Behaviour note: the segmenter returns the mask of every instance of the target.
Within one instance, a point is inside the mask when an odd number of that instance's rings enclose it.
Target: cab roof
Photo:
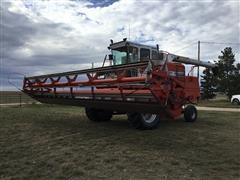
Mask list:
[[[122,47],[127,46],[127,45],[136,47],[145,48],[157,50],[157,46],[154,46],[146,45],[134,42],[126,40],[122,40],[124,41],[121,41],[110,44],[108,48],[111,49],[116,49]]]

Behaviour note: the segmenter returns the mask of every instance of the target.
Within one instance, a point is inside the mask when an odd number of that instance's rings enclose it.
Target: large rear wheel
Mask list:
[[[101,121],[107,121],[111,120],[113,112],[108,110],[99,109],[93,108],[85,108],[85,111],[88,118],[89,119],[92,121],[100,122]]]
[[[139,113],[129,113],[128,115],[128,119],[130,123],[131,126],[137,129],[145,129],[143,130],[150,129],[154,129],[158,127],[160,120],[160,119],[159,115],[155,114]]]

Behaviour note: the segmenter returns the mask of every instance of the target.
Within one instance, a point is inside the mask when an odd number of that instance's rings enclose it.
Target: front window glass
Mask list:
[[[112,50],[113,59],[114,65],[119,65],[128,63],[127,62],[127,48],[125,47],[121,47],[123,48],[120,48]]]

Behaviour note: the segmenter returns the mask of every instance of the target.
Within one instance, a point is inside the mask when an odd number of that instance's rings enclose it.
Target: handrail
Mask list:
[[[83,74],[89,73],[100,72],[109,72],[119,70],[128,69],[128,68],[144,66],[148,64],[148,61],[141,61],[143,62],[138,62],[132,63],[121,65],[117,65],[102,67],[88,69],[73,71],[64,72],[60,73],[49,74],[37,76],[24,77],[29,80],[45,78],[52,78],[62,76],[67,76]]]

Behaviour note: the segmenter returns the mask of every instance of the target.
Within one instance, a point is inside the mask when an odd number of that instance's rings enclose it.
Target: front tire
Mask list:
[[[154,129],[158,127],[160,120],[160,119],[159,115],[155,114],[151,114],[137,113],[129,113],[128,115],[128,119],[130,123],[131,126],[137,129],[141,129],[145,130],[150,129]]]
[[[197,117],[197,110],[195,106],[191,105],[187,105],[187,107],[185,107],[184,112],[184,117],[186,122],[192,122],[196,121]]]
[[[85,111],[87,116],[89,120],[97,122],[106,121],[107,121],[111,120],[113,112],[108,110],[101,109],[91,108],[85,108]]]
[[[239,105],[240,104],[239,100],[235,98],[234,100],[233,98],[232,104],[235,105]]]

